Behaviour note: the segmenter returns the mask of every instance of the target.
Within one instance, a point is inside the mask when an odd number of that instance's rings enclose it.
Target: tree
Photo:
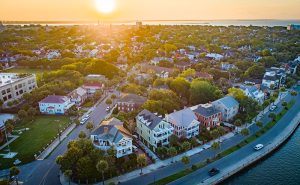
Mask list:
[[[69,185],[70,185],[72,174],[73,173],[72,170],[67,170],[64,172],[64,176],[68,178]]]
[[[105,103],[110,106],[112,104],[112,100],[109,98],[108,98]]]
[[[190,150],[191,146],[191,143],[187,141],[186,141],[182,143],[182,147],[185,152],[189,150]]]
[[[185,97],[187,100],[189,95],[190,84],[187,80],[181,77],[178,77],[176,78],[175,79],[171,81],[170,85],[170,89],[174,91],[179,97]]]
[[[257,121],[256,124],[257,127],[262,128],[263,127],[263,123],[261,121]]]
[[[246,73],[245,71],[245,76],[246,78],[257,79],[261,79],[263,76],[265,72],[265,68],[263,66],[257,65],[255,65],[247,69]]]
[[[272,112],[267,116],[273,120],[271,121],[275,121],[276,119],[276,114]]]
[[[241,134],[244,136],[250,135],[249,134],[250,132],[248,128],[244,128],[241,130]]]
[[[77,136],[81,139],[87,138],[86,137],[86,133],[84,131],[80,131],[79,135]]]
[[[276,57],[270,56],[264,56],[266,57],[262,57],[259,61],[261,63],[266,67],[264,68],[269,68],[275,66],[273,65],[277,64],[277,62],[275,58]]]
[[[20,173],[20,169],[18,167],[14,166],[10,168],[10,176],[13,177],[14,175],[16,183],[18,185],[18,174]]]
[[[173,134],[172,134],[169,139],[170,145],[171,146],[176,146],[178,143],[179,139],[177,135]]]
[[[168,155],[172,157],[172,164],[174,161],[174,156],[178,155],[177,154],[177,151],[175,147],[170,147],[168,150]]]
[[[210,84],[209,82],[196,79],[192,81],[190,91],[190,102],[193,104],[197,104],[206,103],[222,97],[222,92],[216,87]]]
[[[287,109],[288,103],[285,101],[284,102],[283,100],[282,105],[285,109]]]
[[[195,69],[193,69],[189,68],[185,70],[179,75],[184,78],[189,77],[193,77],[197,74],[196,73]]]
[[[97,163],[96,167],[97,171],[101,173],[102,175],[102,184],[104,185],[104,172],[108,169],[108,165],[107,161],[103,160],[101,160]]]
[[[111,99],[116,99],[118,97],[114,94],[112,94],[111,97]]]
[[[225,134],[226,132],[222,126],[221,126],[217,128],[217,131],[219,135],[219,138]]]
[[[181,162],[186,165],[190,163],[190,158],[188,156],[184,156],[181,158]]]
[[[211,147],[215,152],[215,158],[216,156],[217,149],[218,151],[220,148],[220,143],[218,142],[214,142],[211,146]]]
[[[142,169],[147,163],[146,157],[145,154],[139,154],[137,158],[137,162],[141,169],[140,175],[141,174],[143,174]]]
[[[86,125],[86,129],[90,130],[88,131],[91,132],[94,127],[93,123],[92,122],[88,122]]]
[[[234,121],[234,125],[238,127],[242,125],[242,120],[240,119],[238,119]]]
[[[241,89],[235,88],[231,88],[229,89],[228,90],[228,94],[232,96],[240,102],[246,99],[247,97]]]
[[[293,96],[297,96],[297,92],[295,91],[291,91],[291,95]]]
[[[24,110],[22,109],[18,111],[18,118],[21,120],[23,120],[27,118],[28,116],[27,112]]]

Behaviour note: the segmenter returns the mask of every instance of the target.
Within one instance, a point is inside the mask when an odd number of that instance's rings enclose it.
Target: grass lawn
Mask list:
[[[26,163],[31,162],[34,158],[34,154],[36,154],[52,140],[54,139],[58,132],[58,126],[61,129],[66,128],[70,121],[68,117],[62,116],[38,116],[34,122],[21,123],[17,126],[16,126],[14,130],[17,130],[25,128],[31,129],[23,132],[14,142],[10,144],[10,148],[12,152],[18,152],[14,159],[5,159],[1,158],[1,164],[0,168],[3,169],[8,168],[12,166],[15,159],[18,159],[22,161],[22,163]],[[6,148],[0,151],[0,154],[7,153]]]

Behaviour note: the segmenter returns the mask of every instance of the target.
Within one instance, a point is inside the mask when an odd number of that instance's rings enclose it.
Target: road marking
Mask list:
[[[38,184],[40,185],[44,184],[43,185],[45,184],[45,180],[49,173],[52,169],[54,167],[55,163],[52,163],[51,167],[49,169],[43,177],[40,183]]]

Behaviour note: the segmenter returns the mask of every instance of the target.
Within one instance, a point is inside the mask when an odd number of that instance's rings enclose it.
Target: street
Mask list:
[[[84,131],[89,134],[89,131],[85,127],[85,123],[84,125],[80,125],[73,130],[66,139],[62,141],[60,145],[53,151],[47,159],[39,161],[35,161],[26,165],[19,167],[21,168],[20,181],[24,180],[24,183],[30,185],[36,184],[37,185],[53,185],[60,184],[59,177],[59,167],[55,161],[58,156],[63,154],[67,149],[68,142],[77,138],[80,131]],[[95,107],[92,112],[89,121],[93,123],[95,128],[108,114],[105,109],[109,105],[105,104],[105,99]],[[109,93],[109,96],[113,93]]]

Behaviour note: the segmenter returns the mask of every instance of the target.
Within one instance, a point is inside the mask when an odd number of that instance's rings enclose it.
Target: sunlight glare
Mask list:
[[[115,0],[96,0],[96,7],[98,11],[104,13],[108,13],[112,12],[115,8],[116,4]]]

